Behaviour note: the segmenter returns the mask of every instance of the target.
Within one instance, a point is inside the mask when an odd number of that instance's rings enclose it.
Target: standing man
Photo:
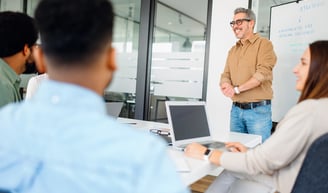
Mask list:
[[[9,11],[0,12],[0,108],[8,103],[21,101],[22,97],[19,91],[19,87],[21,80],[19,76],[21,74],[26,70],[26,65],[33,62],[32,49],[37,40],[38,34],[37,30],[35,26],[34,21],[31,17],[23,13]]]
[[[256,20],[255,14],[252,10],[243,8],[237,8],[234,12],[233,20],[230,24],[235,35],[239,40],[229,51],[224,71],[221,76],[220,84],[221,90],[225,96],[230,97],[233,101],[230,118],[230,130],[236,132],[247,133],[261,135],[263,143],[270,135],[272,126],[271,111],[271,100],[273,96],[272,85],[272,71],[276,61],[276,56],[274,52],[272,44],[268,39],[260,37],[260,35],[253,32]]]
[[[103,92],[111,81],[113,74],[116,69],[115,54],[112,44],[112,39],[114,16],[112,5],[108,0],[40,0],[35,12],[35,18],[37,26],[40,31],[41,47],[35,49],[35,57],[37,66],[41,72],[46,69],[49,78],[42,83],[33,98],[22,103],[8,105],[0,110],[0,188],[12,192],[59,193],[189,193],[188,188],[182,182],[172,162],[167,155],[167,145],[162,139],[143,131],[120,123],[106,114],[105,103],[103,99]]]

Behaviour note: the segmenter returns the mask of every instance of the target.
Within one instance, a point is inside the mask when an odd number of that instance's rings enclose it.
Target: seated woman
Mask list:
[[[293,70],[297,78],[296,85],[296,89],[301,92],[298,104],[289,111],[278,125],[275,132],[267,141],[253,149],[248,149],[240,143],[226,143],[226,147],[231,151],[224,152],[217,150],[211,150],[211,152],[205,147],[199,144],[190,144],[185,150],[185,155],[196,158],[203,159],[204,154],[208,154],[210,162],[226,169],[219,175],[206,192],[228,192],[233,182],[238,179],[245,179],[258,182],[278,191],[282,193],[291,192],[293,186],[307,151],[309,147],[316,138],[328,132],[328,120],[326,115],[328,107],[328,41],[317,41],[310,44],[304,53],[299,64]]]

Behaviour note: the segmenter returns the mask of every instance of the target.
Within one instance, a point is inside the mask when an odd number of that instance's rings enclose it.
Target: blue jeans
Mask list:
[[[261,135],[262,137],[262,142],[264,142],[271,134],[272,124],[272,120],[271,115],[272,117],[271,105],[265,105],[261,106],[251,109],[242,109],[233,105],[232,106],[230,117],[230,130],[234,132],[246,133],[253,134]]]

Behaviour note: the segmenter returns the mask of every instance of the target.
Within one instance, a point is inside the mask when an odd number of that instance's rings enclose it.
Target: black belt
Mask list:
[[[242,109],[252,109],[260,106],[269,105],[271,104],[271,100],[264,100],[262,101],[257,102],[241,103],[237,102],[233,102],[233,105],[238,107]]]

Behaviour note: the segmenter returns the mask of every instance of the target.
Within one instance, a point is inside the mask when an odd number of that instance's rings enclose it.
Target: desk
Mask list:
[[[195,159],[188,157],[184,156],[183,152],[176,150],[169,145],[168,151],[174,151],[172,155],[177,156],[171,159],[181,159],[181,158],[185,159],[190,167],[191,172],[180,172],[183,182],[188,186],[207,175],[215,170],[219,172],[223,170],[223,168],[217,166],[209,163],[207,161]],[[230,132],[227,141],[237,141],[243,144],[248,147],[254,147],[261,143],[261,136],[248,134]],[[157,128],[169,128],[168,124],[156,122],[139,120],[123,118],[118,118],[119,122],[132,125],[142,129],[148,129],[146,130]]]

